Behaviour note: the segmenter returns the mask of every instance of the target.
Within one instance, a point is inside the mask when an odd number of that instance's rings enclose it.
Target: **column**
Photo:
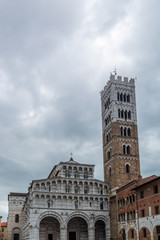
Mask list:
[[[88,239],[91,240],[95,240],[95,229],[96,228],[92,227],[88,229],[88,237],[89,235]]]
[[[106,235],[105,240],[110,240],[111,236],[110,231],[110,227],[106,227],[105,230],[105,237]]]
[[[67,240],[67,228],[63,227],[61,227],[60,230],[60,240]]]

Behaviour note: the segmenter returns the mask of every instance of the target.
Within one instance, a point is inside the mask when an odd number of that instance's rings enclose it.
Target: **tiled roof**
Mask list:
[[[1,225],[1,227],[7,227],[7,222],[2,222]]]

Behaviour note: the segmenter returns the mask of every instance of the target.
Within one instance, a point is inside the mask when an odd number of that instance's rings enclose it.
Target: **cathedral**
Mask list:
[[[14,193],[10,193],[9,198],[8,234],[8,240],[69,240],[101,240],[110,239],[110,228],[109,205],[109,186],[104,182],[94,178],[94,165],[86,164],[81,164],[70,158],[70,160],[65,162],[61,162],[53,168],[47,179],[33,180],[28,190],[28,194]]]
[[[10,193],[8,197],[9,204],[8,219],[8,240],[110,240],[108,239],[117,240],[160,240],[160,178],[154,175],[143,179],[140,173],[139,149],[137,123],[135,88],[135,79],[118,76],[116,72],[111,75],[109,80],[101,92],[103,155],[104,177],[104,182],[94,178],[94,165],[77,163],[71,156],[70,161],[61,162],[54,167],[46,179],[33,180],[28,189],[28,193]]]

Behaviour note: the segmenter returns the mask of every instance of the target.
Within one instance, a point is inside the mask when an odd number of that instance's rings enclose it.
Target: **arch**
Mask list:
[[[87,222],[84,218],[80,216],[77,216],[72,218],[68,221],[67,228],[67,239],[71,240],[76,239],[88,239],[88,226]]]
[[[82,218],[86,221],[88,226],[90,225],[90,223],[88,215],[82,212],[74,212],[72,213],[67,217],[66,222],[66,227],[68,225],[69,221],[73,218],[78,217]]]
[[[153,230],[153,239],[155,240],[159,240],[160,238],[160,224],[159,224],[155,226]]]
[[[139,236],[140,234],[140,239],[147,238],[145,239],[150,239],[151,237],[151,235],[149,229],[147,227],[143,227],[140,229],[140,233]]]
[[[18,239],[16,240],[21,239],[21,231],[19,227],[16,227],[12,229],[12,239],[14,240]]]
[[[39,239],[60,239],[60,227],[61,229],[60,223],[55,217],[51,216],[47,216],[40,221],[39,230]]]
[[[117,235],[119,235],[118,239],[121,240],[126,240],[126,232],[124,228],[122,228],[119,232],[119,234]]]
[[[105,240],[106,238],[105,229],[106,225],[104,221],[102,220],[97,220],[95,223],[95,239],[97,240],[101,239],[99,240]]]
[[[128,239],[133,239],[133,240],[137,239],[137,233],[135,229],[134,228],[130,228],[128,231]]]
[[[48,217],[52,217],[56,219],[57,219],[57,220],[60,224],[60,226],[63,226],[64,224],[62,217],[56,212],[52,211],[45,211],[47,212],[43,212],[42,215],[41,213],[37,219],[36,224],[37,228],[38,227],[40,226],[40,222],[45,218]]]

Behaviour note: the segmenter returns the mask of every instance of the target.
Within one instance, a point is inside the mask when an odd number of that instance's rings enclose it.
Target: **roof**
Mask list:
[[[151,180],[144,183],[138,186],[133,189],[134,190],[140,189],[140,188],[145,186],[160,179],[160,175],[159,177],[156,177],[152,179]]]
[[[74,164],[78,165],[91,166],[96,166],[93,164],[87,164],[79,163],[73,160],[72,156],[69,161],[63,162],[58,163],[61,164]]]
[[[1,227],[7,227],[7,222],[2,222],[1,225]]]

